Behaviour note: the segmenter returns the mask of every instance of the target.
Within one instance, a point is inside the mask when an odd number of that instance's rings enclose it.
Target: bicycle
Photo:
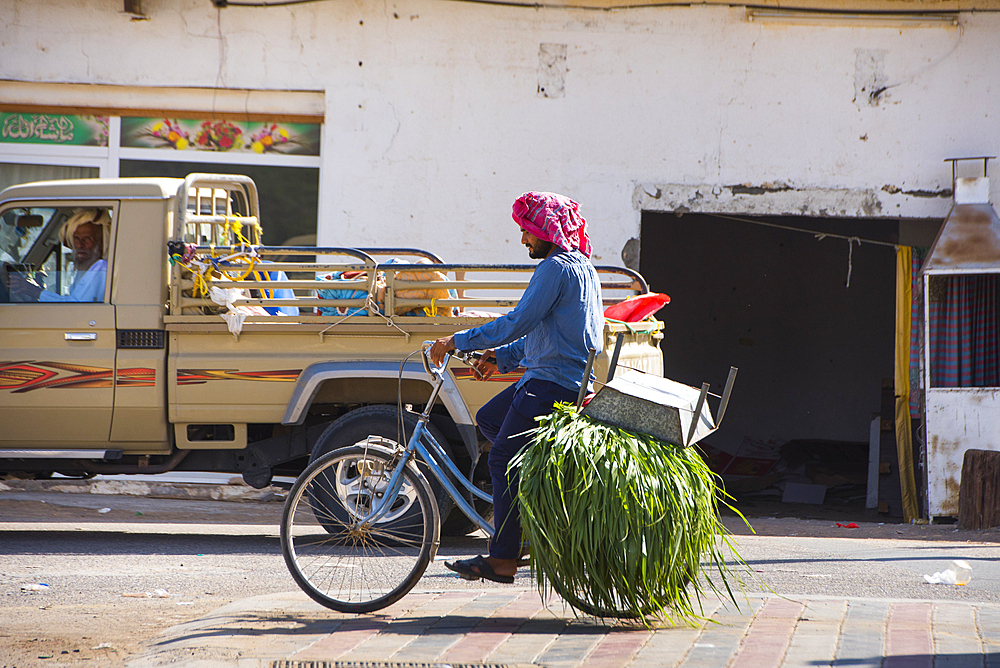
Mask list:
[[[476,498],[491,503],[493,498],[475,486],[458,468],[427,428],[430,413],[443,384],[449,357],[471,365],[479,358],[477,353],[452,352],[437,368],[429,362],[427,352],[433,342],[425,341],[420,350],[425,370],[434,377],[431,394],[406,445],[373,435],[365,441],[327,453],[307,467],[293,485],[286,500],[280,530],[282,553],[293,579],[306,594],[325,607],[345,613],[365,613],[380,610],[399,600],[415,586],[438,551],[440,536],[439,509],[427,479],[415,465],[415,455],[430,472],[469,518],[492,539],[494,527],[476,511],[452,479],[457,481]],[[627,618],[638,616],[614,610],[596,609],[574,595],[556,587],[556,592],[573,607],[594,616]],[[388,568],[372,557],[387,557],[393,560]]]

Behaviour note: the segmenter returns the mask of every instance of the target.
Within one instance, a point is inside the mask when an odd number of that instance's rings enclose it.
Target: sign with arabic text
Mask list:
[[[0,112],[0,143],[18,143],[56,145],[94,146],[107,147],[109,116],[84,116],[52,114],[18,113]]]

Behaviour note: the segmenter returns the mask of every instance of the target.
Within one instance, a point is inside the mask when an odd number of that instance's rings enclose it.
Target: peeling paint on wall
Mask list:
[[[539,47],[539,59],[537,96],[544,98],[560,98],[565,96],[565,78],[567,70],[566,62],[567,58],[567,44],[541,43]]]
[[[945,198],[950,199],[953,193],[951,189],[929,190],[904,190],[894,185],[886,184],[880,189],[890,194],[903,194],[915,197],[930,198]]]
[[[927,480],[927,513],[931,516],[958,516],[961,473],[965,452],[970,449],[1000,450],[995,435],[1000,427],[1000,391],[994,388],[931,388],[926,391],[926,431],[928,439],[926,468]]]
[[[797,215],[827,217],[872,217],[895,216],[895,212],[883,211],[883,202],[875,189],[838,189],[796,188],[781,182],[766,182],[761,184],[715,185],[692,186],[676,184],[644,184],[636,186],[633,195],[633,207],[645,211],[664,211],[678,213],[723,213],[737,215]]]
[[[859,108],[868,107],[876,107],[888,86],[887,83],[888,79],[884,71],[884,62],[887,51],[883,49],[867,49],[857,48],[855,52],[855,70],[854,77],[855,93],[854,102]]]
[[[793,188],[783,183],[765,183],[758,186],[747,184],[730,185],[725,187],[729,189],[733,195],[738,195],[742,194],[751,195],[761,195],[766,193],[790,190]]]
[[[622,260],[625,266],[639,272],[640,252],[640,239],[633,237],[626,242],[622,250],[621,255]]]
[[[867,188],[834,188],[796,187],[782,180],[759,183],[686,185],[680,184],[639,184],[634,187],[632,205],[638,211],[664,211],[678,214],[691,213],[715,213],[737,215],[796,215],[826,217],[863,217],[870,218],[895,217],[919,210],[918,216],[928,218],[946,216],[951,206],[951,192],[950,188],[905,189],[892,185]]]

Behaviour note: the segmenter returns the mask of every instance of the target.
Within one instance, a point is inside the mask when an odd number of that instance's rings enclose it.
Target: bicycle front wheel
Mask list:
[[[309,465],[293,486],[286,500],[281,525],[281,546],[286,565],[298,585],[314,600],[324,606],[341,612],[364,613],[382,609],[400,599],[417,583],[436,551],[440,528],[438,508],[426,479],[409,464],[403,471],[402,486],[383,517],[366,525],[360,522],[382,499],[398,460],[391,450],[372,444],[360,444],[331,451]]]

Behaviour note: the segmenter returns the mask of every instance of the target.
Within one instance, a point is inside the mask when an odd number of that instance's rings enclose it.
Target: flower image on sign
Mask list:
[[[189,147],[190,142],[188,132],[183,129],[179,124],[176,127],[169,119],[165,119],[161,122],[157,122],[148,131],[148,136],[163,140],[167,146],[179,150],[184,150]]]
[[[272,122],[241,122],[225,120],[201,120],[158,118],[122,118],[122,147],[223,152],[249,152],[261,154],[274,153],[319,156],[319,124],[276,123]]]
[[[259,153],[263,153],[269,150],[277,150],[290,142],[290,135],[287,129],[276,124],[264,127],[258,132],[250,136],[249,144],[252,151]]]
[[[66,145],[95,146],[108,147],[108,132],[109,116],[82,116],[51,114],[17,113],[0,112],[0,142],[7,143],[55,144]]]

